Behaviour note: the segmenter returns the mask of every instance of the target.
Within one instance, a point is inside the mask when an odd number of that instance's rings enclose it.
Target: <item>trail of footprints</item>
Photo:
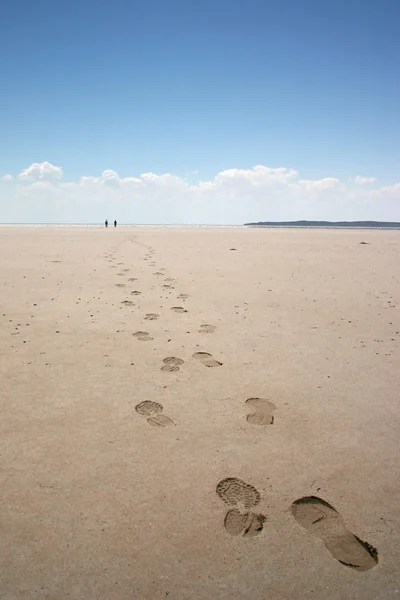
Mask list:
[[[291,505],[291,514],[297,523],[316,537],[320,538],[332,557],[344,565],[358,571],[369,571],[378,564],[378,552],[373,546],[359,538],[346,528],[343,518],[335,508],[324,500],[315,496],[298,498]],[[252,538],[260,535],[268,518],[256,509],[262,500],[260,494],[254,486],[234,477],[228,477],[219,482],[216,488],[217,495],[229,508],[224,517],[223,525],[227,533],[235,537]],[[274,414],[277,409],[274,403],[269,400],[258,397],[250,397],[245,402],[245,419],[249,425],[267,429],[274,424]],[[135,410],[138,414],[146,418],[148,424],[154,427],[167,428],[175,424],[173,420],[163,414],[163,407],[160,403],[146,400],[136,405]],[[192,356],[198,363],[208,368],[220,367],[223,363],[217,360],[209,352],[195,352]],[[173,356],[167,356],[162,362],[161,371],[173,373],[178,372],[184,363],[183,359]],[[154,338],[147,332],[139,330],[132,334],[138,341],[149,341]],[[197,333],[210,334],[216,332],[216,326],[207,323],[201,325]],[[175,281],[172,277],[165,277],[161,287],[165,290],[173,290]],[[183,306],[172,306],[171,310],[179,315],[189,312]],[[161,316],[157,313],[146,313],[143,320],[154,321]],[[154,250],[150,249],[143,259],[147,261],[154,258]],[[189,298],[188,294],[180,293],[176,298],[184,302]],[[165,275],[165,269],[161,268],[153,274],[158,278]],[[134,306],[134,302],[124,299],[121,303],[127,306]],[[125,268],[116,275],[123,276],[130,270]],[[111,254],[106,256],[110,263],[116,260]],[[141,295],[140,290],[133,290],[130,295]],[[116,287],[125,288],[125,283],[115,283]],[[127,281],[131,282],[138,281],[136,277],[130,277]],[[153,259],[148,265],[155,267],[156,263]],[[110,268],[117,268],[112,263]],[[120,267],[124,263],[117,263]]]
[[[314,496],[299,498],[291,506],[291,512],[296,521],[303,527],[322,540],[326,548],[335,559],[344,565],[358,571],[367,571],[378,565],[378,551],[367,542],[362,540],[346,528],[343,518],[335,508],[323,499]],[[224,526],[227,532],[234,536],[253,537],[260,535],[267,517],[253,509],[260,504],[260,495],[257,489],[251,485],[237,478],[226,478],[219,482],[215,491],[222,501],[229,505],[230,509],[226,514],[224,520]]]

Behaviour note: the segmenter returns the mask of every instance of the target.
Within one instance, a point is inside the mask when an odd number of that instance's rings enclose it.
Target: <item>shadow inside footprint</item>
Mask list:
[[[171,310],[176,313],[180,314],[187,313],[188,311],[182,307],[172,307]]]
[[[247,422],[254,425],[270,425],[274,423],[274,418],[273,413],[276,409],[276,406],[271,402],[262,398],[250,398],[246,400],[246,407],[251,409],[254,411],[246,416]]]
[[[217,367],[222,366],[223,363],[216,360],[210,353],[204,352],[197,352],[193,354],[193,358],[200,361],[204,366],[209,367]]]
[[[144,318],[146,320],[154,320],[158,319],[159,315],[160,314],[154,313],[147,313]]]
[[[360,571],[370,570],[378,564],[378,552],[372,545],[360,539],[346,528],[342,517],[333,506],[318,497],[311,496],[298,499],[291,505],[291,511],[296,521],[303,527],[321,538],[325,546],[334,558],[344,565]]]

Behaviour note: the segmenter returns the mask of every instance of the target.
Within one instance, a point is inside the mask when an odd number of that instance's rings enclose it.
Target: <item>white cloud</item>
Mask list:
[[[359,185],[361,185],[369,183],[374,183],[376,182],[376,178],[374,177],[365,177],[358,175],[354,178],[355,183]]]
[[[101,183],[108,186],[113,187],[120,187],[121,183],[118,174],[114,171],[110,169],[103,171],[102,175],[100,179]]]
[[[62,169],[47,162],[34,164],[21,172],[18,182],[8,178],[0,183],[0,194],[1,210],[4,220],[15,221],[102,222],[106,216],[116,218],[121,222],[162,223],[225,223],[238,224],[250,221],[306,219],[347,220],[365,219],[400,220],[400,183],[380,188],[369,187],[365,189],[354,179],[346,183],[332,176],[319,179],[301,179],[298,172],[291,168],[258,165],[247,169],[232,168],[217,173],[214,178],[191,184],[181,177],[168,173],[158,174],[150,172],[122,177],[112,169],[105,169],[101,175],[86,175],[75,181],[61,182]]]
[[[41,163],[34,163],[29,167],[23,170],[19,175],[19,180],[36,180],[51,181],[55,181],[63,177],[63,171],[61,167],[57,167],[46,161]]]
[[[7,174],[2,177],[2,181],[11,181],[13,180],[13,176],[11,174]]]
[[[387,186],[372,190],[369,191],[369,196],[373,198],[388,199],[396,201],[400,204],[400,182],[390,186]]]
[[[84,176],[80,178],[79,183],[80,186],[86,186],[95,184],[99,182],[101,178],[97,177],[88,176]]]
[[[303,188],[308,191],[323,191],[334,188],[340,186],[340,180],[336,178],[325,178],[320,180],[299,180],[299,184],[301,188]]]

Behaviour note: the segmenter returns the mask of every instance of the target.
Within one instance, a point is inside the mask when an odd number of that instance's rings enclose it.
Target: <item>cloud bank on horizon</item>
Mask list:
[[[0,223],[98,223],[107,218],[117,218],[120,223],[184,224],[188,223],[215,224],[241,224],[252,221],[314,220],[378,220],[391,221],[400,220],[400,183],[379,187],[375,177],[356,175],[346,182],[329,176],[318,180],[303,179],[293,168],[258,165],[248,169],[233,168],[219,172],[213,179],[192,184],[183,178],[169,173],[159,174],[149,173],[121,178],[115,170],[107,169],[99,176],[84,176],[76,181],[65,181],[62,167],[46,162],[34,163],[16,175],[4,174],[0,181]]]

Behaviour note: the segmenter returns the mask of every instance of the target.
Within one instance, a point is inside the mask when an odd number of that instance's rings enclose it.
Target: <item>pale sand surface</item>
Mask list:
[[[225,228],[114,228],[0,227],[1,261],[1,437],[1,529],[0,599],[5,600],[67,599],[272,600],[332,599],[339,600],[389,600],[400,597],[399,365],[400,233],[385,231],[289,230]],[[337,508],[349,530],[378,549],[380,564],[363,573],[342,565],[326,549],[321,536],[310,533],[295,520],[289,508],[297,498],[315,495]],[[260,535],[233,537],[223,526],[228,507],[216,493],[217,483],[234,476],[255,487],[262,497],[256,509],[268,518]],[[259,425],[246,422],[246,399],[260,396],[275,405],[273,425]],[[143,400],[163,404],[166,427],[154,427],[134,407]],[[206,351],[223,365],[207,368],[192,354]],[[161,370],[167,356],[184,360],[177,371]],[[132,335],[139,330],[149,333],[143,341]],[[212,325],[211,332],[199,333],[201,325]],[[147,312],[159,315],[155,320],[145,320]]]

